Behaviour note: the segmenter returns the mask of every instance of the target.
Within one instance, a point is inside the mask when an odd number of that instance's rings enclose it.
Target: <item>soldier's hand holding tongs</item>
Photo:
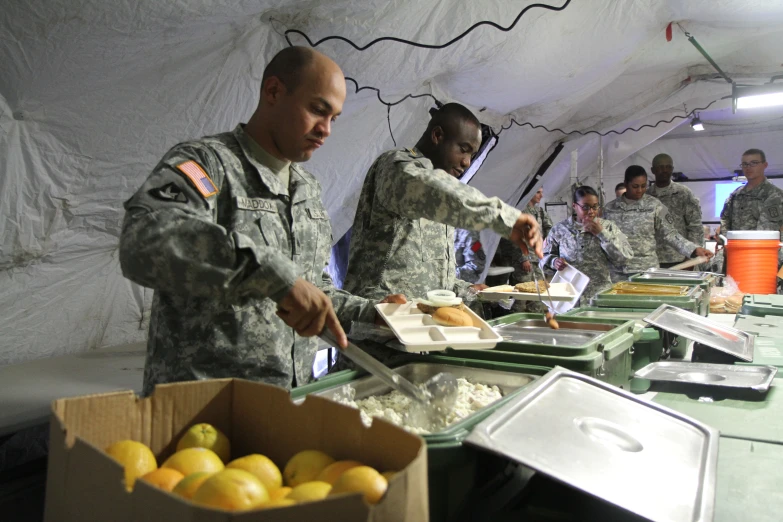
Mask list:
[[[287,295],[278,303],[277,314],[285,324],[293,328],[300,336],[308,337],[319,335],[325,327],[332,332],[339,346],[344,349],[347,345],[347,337],[338,320],[331,301],[327,295],[313,284],[299,277]]]
[[[529,255],[531,248],[540,259],[543,259],[543,242],[541,236],[540,228],[537,221],[532,215],[521,212],[514,225],[509,239],[523,250],[524,253]]]

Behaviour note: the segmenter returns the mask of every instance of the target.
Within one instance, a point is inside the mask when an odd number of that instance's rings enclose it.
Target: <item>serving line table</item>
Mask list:
[[[141,393],[146,343],[137,343],[36,361],[0,368],[0,442],[16,434],[48,429],[51,402],[58,398],[126,389]],[[755,434],[741,431],[750,425],[764,426],[763,419],[769,420],[770,428],[780,420],[769,418],[769,406],[733,404],[746,416],[752,416],[754,423],[735,426],[723,415],[701,414],[698,405],[670,399],[669,394],[649,392],[639,396],[660,403],[716,426],[724,434],[720,442],[715,513],[715,521],[753,520],[758,522],[779,520],[783,509],[783,495],[779,495],[777,487],[783,480],[783,444],[766,433]],[[18,484],[38,487],[31,495],[15,497],[16,504],[25,503],[30,510],[27,517],[18,520],[40,520],[41,508],[30,504],[43,504],[43,467],[37,474],[19,477]],[[709,319],[731,326],[735,317],[730,314],[712,314]],[[783,379],[777,379],[770,394],[776,394],[783,385]],[[689,344],[685,359],[689,361],[692,348]],[[662,484],[661,494],[665,494],[666,485]],[[727,402],[722,408],[733,406]]]
[[[711,403],[688,397],[682,394],[648,392],[640,396],[689,416],[716,428],[721,432],[716,487],[715,522],[734,522],[740,520],[752,520],[756,522],[778,522],[783,512],[783,496],[779,491],[779,485],[783,480],[783,377],[777,377],[764,401],[747,401],[727,399]],[[724,326],[733,326],[736,314],[710,314],[707,318]],[[689,340],[685,360],[690,360],[693,342]]]

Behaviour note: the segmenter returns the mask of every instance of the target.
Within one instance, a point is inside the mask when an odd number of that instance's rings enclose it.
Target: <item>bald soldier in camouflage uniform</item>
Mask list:
[[[309,49],[289,48],[278,54],[268,65],[263,77],[260,105],[248,123],[229,132],[175,145],[161,160],[136,194],[125,203],[126,214],[120,241],[120,258],[123,274],[136,283],[154,289],[144,381],[144,395],[151,393],[155,384],[201,378],[236,377],[262,381],[288,388],[309,382],[317,344],[314,338],[326,325],[344,346],[346,337],[336,317],[347,326],[351,320],[374,321],[374,303],[335,289],[324,270],[331,248],[331,224],[321,201],[321,188],[314,177],[293,161],[306,161],[329,134],[332,119],[340,112],[345,96],[345,83],[339,67],[326,57]]]
[[[656,251],[659,242],[664,242],[686,257],[703,255],[711,259],[714,254],[682,237],[673,227],[674,220],[665,207],[660,201],[646,194],[647,186],[647,174],[643,167],[636,165],[626,168],[625,179],[626,191],[623,196],[607,204],[604,209],[604,218],[614,222],[627,237],[633,250],[633,257],[622,265],[611,265],[611,277],[613,283],[626,280],[631,275],[659,265]]]
[[[476,231],[488,228],[520,245],[526,240],[541,257],[541,240],[535,220],[496,198],[489,198],[470,186],[460,183],[458,179],[468,167],[481,142],[480,125],[476,117],[462,105],[450,103],[433,112],[433,116],[415,148],[386,151],[378,157],[368,171],[361,193],[353,225],[348,267],[344,290],[371,299],[391,293],[402,293],[409,299],[426,297],[428,291],[440,289],[452,290],[460,296],[466,296],[472,284],[457,279],[454,249],[454,226]],[[362,347],[381,360],[389,361],[390,350],[384,348],[373,349],[366,344]]]
[[[704,236],[702,224],[702,214],[700,202],[689,188],[671,181],[674,168],[672,158],[665,154],[658,154],[653,158],[651,170],[655,177],[655,183],[649,187],[647,194],[658,199],[667,207],[668,213],[672,218],[672,225],[680,235],[698,246],[704,246]],[[658,245],[657,254],[661,268],[667,268],[680,263],[685,260],[682,254],[670,246],[662,243]]]
[[[480,279],[483,273],[486,263],[486,255],[480,240],[480,233],[476,231],[472,231],[463,229],[455,229],[455,236],[456,275],[458,279],[476,284]]]

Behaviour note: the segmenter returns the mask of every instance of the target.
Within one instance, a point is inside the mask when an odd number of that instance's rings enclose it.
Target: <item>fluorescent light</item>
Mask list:
[[[777,93],[773,93],[742,97],[737,100],[737,109],[743,109],[783,105],[783,92],[779,92]]]
[[[691,125],[694,131],[703,131],[704,127],[702,123],[698,117],[694,117],[691,122]]]
[[[744,109],[766,107],[783,105],[783,84],[770,84],[772,83],[758,86],[738,86],[734,83],[732,89],[732,97],[733,113],[738,109]]]

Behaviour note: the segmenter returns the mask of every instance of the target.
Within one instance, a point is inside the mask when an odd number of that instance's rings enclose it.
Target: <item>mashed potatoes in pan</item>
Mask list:
[[[494,385],[474,384],[463,378],[457,378],[458,387],[456,403],[453,409],[449,411],[433,412],[434,418],[428,419],[431,424],[428,429],[407,425],[405,421],[405,416],[412,406],[412,401],[406,396],[395,390],[385,395],[373,396],[354,401],[355,391],[350,385],[346,385],[343,389],[345,396],[339,399],[341,403],[351,406],[360,410],[362,419],[365,425],[369,426],[373,418],[381,418],[405,429],[410,432],[422,435],[439,431],[500,399],[502,395],[498,387]]]

